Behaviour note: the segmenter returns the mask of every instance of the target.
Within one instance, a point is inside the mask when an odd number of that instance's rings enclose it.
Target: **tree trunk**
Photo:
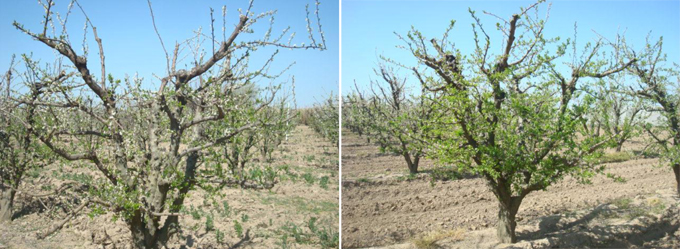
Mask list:
[[[132,240],[132,244],[133,248],[142,249],[152,249],[161,248],[158,238],[157,233],[157,229],[153,227],[147,222],[139,209],[134,212],[134,214],[130,221],[128,222],[128,226],[131,232]]]
[[[675,164],[674,166],[673,164],[673,169],[675,177],[676,183],[676,192],[680,198],[680,164]]]
[[[410,154],[409,156],[408,152],[404,152],[403,155],[407,164],[410,174],[417,174],[418,172],[418,165],[419,157],[417,157],[413,160],[412,161]]]
[[[494,193],[499,201],[498,219],[497,228],[497,235],[500,243],[513,243],[517,242],[515,231],[516,225],[516,215],[524,196],[512,196],[512,191],[509,183],[506,179],[500,178],[496,180],[499,185],[494,187]]]
[[[622,142],[617,143],[616,152],[621,152],[624,141],[620,141]]]
[[[13,212],[12,213],[13,206],[13,202],[16,191],[13,189],[6,187],[0,187],[0,223],[10,222],[12,218]]]
[[[519,203],[514,207],[511,206],[510,209],[501,203],[499,206],[498,219],[497,230],[497,234],[498,238],[501,243],[513,243],[517,242],[515,231],[516,227],[516,216],[519,205]]]

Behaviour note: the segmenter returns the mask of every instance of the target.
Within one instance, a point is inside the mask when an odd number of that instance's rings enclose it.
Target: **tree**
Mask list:
[[[13,95],[22,95],[17,98],[26,103],[36,102],[45,89],[44,82],[59,81],[64,75],[51,78],[38,68],[38,63],[23,55],[22,59],[27,71],[18,77],[24,80],[28,90],[21,94],[15,91],[11,85],[12,80],[16,78],[13,73],[17,71],[14,67],[14,56],[7,72],[0,83],[0,87],[5,90],[0,99],[0,120],[4,120],[0,125],[0,222],[8,222],[12,220],[14,199],[22,182],[29,171],[44,167],[53,161],[53,155],[37,141],[32,133],[36,128],[42,125],[41,117],[45,115],[45,109],[28,104],[27,105],[17,104]]]
[[[427,94],[421,94],[416,96],[409,94],[406,86],[407,78],[400,78],[395,72],[394,68],[381,64],[379,68],[373,71],[381,78],[384,85],[377,81],[371,81],[372,96],[366,97],[355,89],[360,99],[352,103],[358,106],[366,118],[366,124],[372,135],[378,142],[382,149],[402,156],[407,164],[410,174],[417,174],[420,160],[425,156],[426,145],[422,142],[426,133],[423,129],[425,122],[433,117],[434,111],[433,102],[429,100]]]
[[[280,146],[282,142],[286,140],[288,135],[294,129],[295,123],[290,121],[295,115],[292,109],[286,106],[290,103],[285,98],[280,100],[277,104],[270,107],[263,111],[264,116],[260,119],[272,124],[269,129],[265,129],[261,135],[260,133],[260,139],[259,150],[263,159],[269,162],[273,161],[273,152]]]
[[[338,96],[331,93],[328,98],[321,103],[316,104],[309,110],[310,112],[305,120],[314,131],[330,141],[334,146],[339,147],[339,103]]]
[[[428,90],[442,95],[435,100],[438,114],[428,125],[432,130],[429,141],[431,149],[430,155],[445,164],[457,165],[461,170],[478,174],[485,179],[499,203],[497,233],[500,242],[516,243],[515,229],[515,218],[523,199],[531,192],[545,189],[569,174],[585,181],[594,172],[601,172],[604,166],[596,166],[595,162],[604,147],[613,146],[616,135],[594,134],[584,128],[587,121],[587,114],[597,111],[594,107],[595,99],[582,93],[581,85],[592,79],[599,79],[618,74],[635,62],[634,58],[627,62],[615,60],[605,54],[605,43],[601,40],[586,44],[580,53],[571,38],[561,43],[559,38],[544,38],[545,19],[538,16],[538,7],[541,1],[523,9],[506,20],[490,13],[485,13],[501,20],[495,27],[503,41],[497,47],[500,53],[496,55],[491,51],[492,40],[475,11],[470,10],[476,47],[468,56],[464,56],[448,39],[456,21],[451,22],[441,40],[427,38],[414,28],[404,37],[405,47],[423,67],[412,68],[417,77]],[[571,58],[560,61],[570,51]],[[566,68],[558,67],[564,61]]]
[[[609,79],[597,82],[593,95],[596,99],[596,109],[601,110],[600,112],[592,113],[590,126],[585,129],[596,129],[592,131],[596,134],[600,132],[604,132],[608,135],[612,135],[619,134],[615,138],[616,152],[620,152],[624,143],[633,137],[638,135],[643,122],[646,117],[643,112],[643,106],[641,101],[627,92],[623,83],[625,74],[622,74],[617,77],[609,77]]]
[[[44,28],[36,33],[15,22],[14,26],[20,31],[51,48],[72,65],[63,69],[65,76],[58,81],[43,82],[47,90],[35,102],[22,102],[27,105],[65,112],[67,117],[83,114],[95,123],[89,127],[73,127],[59,117],[47,117],[44,126],[31,132],[47,147],[65,160],[87,162],[98,174],[86,184],[91,187],[81,206],[93,205],[98,209],[111,212],[125,221],[131,232],[134,248],[160,248],[179,230],[179,214],[186,198],[194,188],[208,184],[207,179],[220,179],[214,187],[243,186],[248,184],[232,184],[228,171],[218,163],[209,163],[216,149],[227,145],[229,140],[246,131],[260,131],[270,126],[254,118],[269,106],[275,98],[276,89],[266,96],[258,96],[254,106],[238,106],[239,101],[247,96],[237,90],[252,82],[275,79],[283,72],[269,73],[269,67],[276,58],[277,50],[260,66],[250,64],[250,56],[263,47],[278,49],[325,49],[325,42],[318,14],[319,2],[315,2],[317,27],[312,28],[312,19],[307,8],[307,27],[310,44],[292,45],[293,36],[286,42],[282,41],[289,28],[277,35],[272,30],[275,10],[256,15],[251,11],[252,3],[244,10],[239,9],[239,17],[231,33],[227,33],[225,7],[223,13],[224,24],[221,38],[215,36],[214,30],[209,35],[198,31],[195,37],[183,43],[177,43],[169,55],[161,39],[161,48],[166,51],[167,69],[157,89],[142,88],[142,79],[126,77],[119,79],[107,73],[103,42],[97,33],[97,29],[83,11],[86,21],[86,28],[90,28],[98,49],[101,75],[96,77],[87,58],[88,49],[84,44],[84,54],[77,54],[66,31],[67,19],[52,12],[53,1],[43,4],[45,15]],[[254,23],[270,17],[269,27],[261,39],[241,35],[255,32]],[[183,47],[189,47],[193,56],[187,69],[180,69]],[[220,127],[216,124],[235,118],[244,121],[237,126]],[[200,48],[205,36],[209,43],[218,45],[211,52]],[[68,15],[74,5],[83,9],[77,0],[69,5]],[[56,27],[51,35],[46,31],[52,26]],[[93,104],[86,104],[87,97],[92,97]],[[153,23],[153,12],[149,3]]]
[[[368,105],[362,98],[359,91],[354,91],[344,97],[343,98],[343,106],[342,110],[343,114],[342,123],[343,127],[351,131],[357,133],[361,137],[366,137],[367,143],[371,143],[371,137],[373,137],[372,129],[370,129],[370,125],[372,121],[371,118],[365,109]]]
[[[646,124],[643,129],[652,139],[651,145],[661,150],[663,159],[668,162],[673,170],[676,181],[676,191],[680,196],[680,114],[678,111],[679,91],[677,82],[673,85],[673,77],[676,81],[680,81],[678,66],[677,64],[671,67],[666,65],[666,55],[662,52],[663,44],[663,37],[659,38],[659,40],[652,44],[648,37],[646,46],[640,51],[636,51],[629,47],[624,43],[622,47],[626,50],[628,58],[640,58],[628,70],[633,76],[637,78],[637,84],[628,86],[632,94],[648,102],[653,106],[647,110],[658,115],[658,122],[655,124]]]

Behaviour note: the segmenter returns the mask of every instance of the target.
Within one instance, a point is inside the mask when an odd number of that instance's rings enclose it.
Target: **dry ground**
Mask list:
[[[483,179],[476,178],[439,182],[432,186],[426,174],[420,174],[414,178],[405,177],[408,171],[403,159],[397,156],[381,154],[376,146],[367,144],[366,140],[346,131],[343,135],[343,152],[342,233],[343,247],[350,248],[393,245],[410,241],[431,233],[451,233],[451,231],[464,231],[470,239],[478,238],[470,235],[467,231],[487,231],[489,236],[483,237],[483,241],[495,240],[494,230],[497,206],[495,198],[487,188]],[[675,184],[670,167],[659,167],[659,159],[635,159],[622,162],[608,164],[608,172],[614,173],[628,180],[624,183],[619,183],[603,176],[594,177],[591,185],[578,184],[574,179],[568,178],[545,191],[535,192],[525,198],[518,214],[519,227],[530,226],[538,220],[592,207],[614,201],[663,190],[671,189]],[[483,248],[492,247],[493,244],[464,243],[458,246],[449,246],[463,248],[479,247]],[[626,145],[625,150],[642,150],[642,143],[636,142]],[[425,161],[421,167],[427,170],[433,167],[432,161]],[[532,236],[542,236],[534,231]],[[520,232],[521,238],[528,238]]]
[[[216,197],[214,202],[204,202],[204,191],[196,190],[186,202],[187,210],[179,220],[183,229],[181,238],[176,238],[169,244],[169,248],[226,248],[238,245],[242,248],[279,248],[283,247],[304,248],[321,248],[320,239],[316,234],[312,234],[307,224],[312,219],[317,219],[315,224],[331,236],[338,233],[338,152],[337,148],[318,136],[307,126],[298,126],[282,147],[272,165],[279,168],[288,164],[289,173],[282,173],[283,180],[271,190],[251,190],[229,189],[223,191],[224,197]],[[98,216],[91,218],[86,215],[82,215],[70,222],[59,232],[43,240],[36,239],[36,232],[42,231],[65,215],[60,209],[53,213],[44,211],[43,205],[51,206],[50,202],[61,203],[59,198],[37,198],[19,197],[13,222],[9,225],[0,227],[0,248],[126,248],[130,241],[129,232],[123,222],[119,220],[114,223],[110,214]],[[49,169],[41,173],[41,181],[49,181],[50,171],[56,169]],[[28,183],[21,186],[22,190],[35,190],[36,186]],[[212,217],[213,229],[207,233],[208,217]],[[242,228],[241,236],[238,235],[236,221]],[[328,177],[328,183],[320,183],[323,177]],[[219,243],[217,229],[223,235]]]

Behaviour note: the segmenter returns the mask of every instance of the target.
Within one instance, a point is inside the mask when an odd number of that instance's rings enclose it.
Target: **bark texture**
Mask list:
[[[13,207],[13,202],[16,191],[10,188],[4,187],[0,187],[0,223],[9,222],[11,221],[13,213],[12,211]]]

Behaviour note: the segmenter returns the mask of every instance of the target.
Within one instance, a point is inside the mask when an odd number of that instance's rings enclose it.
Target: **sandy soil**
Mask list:
[[[224,197],[215,197],[215,202],[204,202],[205,192],[196,190],[186,203],[187,208],[196,212],[189,211],[179,219],[183,230],[181,236],[175,238],[167,247],[172,248],[225,248],[238,245],[242,248],[277,248],[286,246],[296,248],[320,248],[320,240],[307,226],[310,219],[317,218],[316,225],[331,234],[338,232],[338,149],[318,136],[307,126],[299,126],[282,146],[281,150],[275,157],[274,166],[289,165],[290,174],[282,173],[284,179],[271,190],[251,190],[229,189],[223,191]],[[39,198],[20,197],[15,208],[15,218],[11,224],[0,226],[0,248],[126,248],[130,241],[128,229],[122,221],[111,222],[112,214],[96,216],[92,218],[82,215],[68,223],[62,230],[43,240],[36,239],[36,232],[43,231],[60,219],[65,213],[58,207],[56,212],[47,212],[42,206],[60,206],[70,201],[62,198],[47,197]],[[207,216],[213,216],[214,229],[206,232]],[[243,227],[241,238],[236,234],[235,220]],[[315,181],[310,184],[302,176],[308,172]],[[21,189],[34,190],[36,186],[28,183],[21,186]],[[320,181],[321,177],[328,177],[327,187],[321,187]],[[225,235],[218,244],[216,229]],[[49,171],[45,171],[47,176],[40,176],[43,180],[50,176]],[[296,240],[294,231],[297,231],[300,239]],[[228,211],[224,206],[224,202],[229,206]],[[74,207],[64,208],[68,210]],[[197,220],[193,214],[197,214]]]
[[[495,225],[497,205],[495,198],[487,188],[483,179],[464,179],[437,183],[433,187],[425,173],[412,180],[404,179],[403,175],[406,170],[406,165],[400,157],[378,154],[375,146],[366,144],[365,140],[351,133],[343,133],[343,159],[342,232],[343,247],[350,248],[392,245],[404,242],[431,232],[459,229],[470,231],[493,229]],[[521,227],[541,217],[592,207],[617,199],[634,197],[641,194],[653,193],[658,190],[671,189],[675,184],[670,167],[657,167],[659,159],[637,159],[618,163],[609,164],[608,171],[628,179],[626,183],[619,183],[603,176],[594,177],[592,186],[579,184],[573,179],[568,178],[545,191],[535,192],[525,198],[518,214],[518,222]],[[638,149],[642,146],[640,142],[626,145],[627,150]],[[432,167],[430,162],[420,166],[424,168]]]

